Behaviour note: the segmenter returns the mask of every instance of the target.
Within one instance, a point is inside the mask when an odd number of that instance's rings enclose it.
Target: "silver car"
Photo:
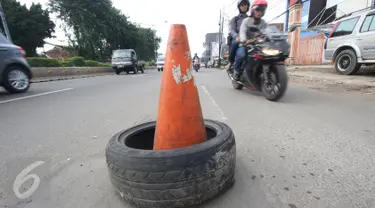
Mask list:
[[[325,59],[330,60],[335,66],[337,72],[341,74],[348,75],[355,74],[360,68],[362,64],[369,65],[375,64],[375,8],[367,11],[363,11],[359,13],[352,14],[337,21],[331,33],[326,41],[324,46],[325,52]]]
[[[30,85],[30,81],[32,77],[32,73],[31,68],[26,59],[26,55],[24,50],[20,47],[15,45],[8,41],[6,37],[0,34],[0,86],[3,86],[8,92],[13,93],[22,93],[28,91]]]

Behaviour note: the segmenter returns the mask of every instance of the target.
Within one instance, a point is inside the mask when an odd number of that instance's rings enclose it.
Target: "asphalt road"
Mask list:
[[[221,120],[230,125],[235,133],[237,144],[237,157],[236,184],[231,190],[217,199],[203,206],[207,208],[217,208],[328,207],[375,207],[375,98],[353,92],[322,92],[292,83],[285,97],[279,103],[273,103],[266,100],[258,93],[234,90],[224,71],[202,69],[196,76],[203,112],[206,118]],[[56,207],[60,208],[95,207],[117,208],[130,206],[123,203],[113,190],[108,178],[104,154],[105,147],[110,137],[115,133],[134,124],[156,119],[161,73],[149,71],[143,75],[112,75],[83,79],[61,81],[33,84],[30,92],[20,95],[9,95],[0,90],[0,207],[24,207],[33,208]],[[22,186],[22,171],[25,175],[33,173],[39,181],[28,180]],[[21,200],[31,195],[31,199]],[[21,191],[17,194],[18,186]]]

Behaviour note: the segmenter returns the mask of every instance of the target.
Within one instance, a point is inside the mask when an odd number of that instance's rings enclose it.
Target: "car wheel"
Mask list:
[[[208,140],[203,143],[184,148],[159,151],[153,151],[153,145],[156,122],[152,122],[141,124],[120,132],[112,137],[109,142],[106,149],[106,159],[109,171],[110,180],[115,189],[126,202],[142,207],[153,207],[157,208],[172,207],[181,207],[197,205],[211,199],[229,189],[234,183],[234,177],[236,158],[236,151],[234,135],[230,127],[223,123],[217,121],[205,120],[205,124]]]
[[[18,66],[12,66],[7,68],[4,72],[3,76],[4,80],[3,82],[4,87],[8,92],[13,93],[22,93],[27,92],[30,86],[30,77],[28,72],[25,68]]]
[[[335,68],[338,73],[344,75],[351,75],[357,73],[361,66],[362,65],[357,62],[357,57],[354,51],[350,49],[342,51],[338,54],[335,60]]]

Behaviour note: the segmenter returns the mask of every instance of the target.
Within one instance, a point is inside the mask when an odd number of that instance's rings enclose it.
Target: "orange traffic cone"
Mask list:
[[[206,141],[206,134],[202,112],[196,84],[192,72],[192,62],[186,29],[185,25],[176,24],[171,26],[166,55],[165,64],[165,69],[162,75],[161,91],[159,101],[158,117],[156,127],[154,142],[154,150],[163,150],[181,148],[201,143]]]

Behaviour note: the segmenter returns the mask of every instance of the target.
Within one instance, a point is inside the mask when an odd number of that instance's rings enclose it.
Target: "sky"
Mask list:
[[[145,27],[152,27],[157,31],[157,35],[163,39],[158,53],[165,53],[169,30],[171,24],[186,24],[191,53],[203,54],[204,49],[203,45],[206,33],[218,32],[219,28],[218,24],[219,20],[220,10],[224,12],[225,21],[224,30],[224,34],[227,34],[228,28],[228,23],[229,19],[238,14],[237,6],[237,0],[192,0],[188,1],[176,0],[144,0],[140,1],[132,0],[112,0],[114,6],[119,9],[133,21],[139,23]],[[286,11],[286,0],[268,0],[269,6],[265,16],[267,21]],[[55,35],[57,37],[53,39],[47,39],[50,43],[67,45],[66,38],[62,29],[58,28],[61,24],[52,13],[51,17],[57,26]],[[17,0],[22,3],[30,6],[32,2],[41,3],[45,8],[49,0]],[[286,16],[283,16],[272,22],[284,22]],[[50,50],[53,46],[49,45],[45,45],[44,50]]]

